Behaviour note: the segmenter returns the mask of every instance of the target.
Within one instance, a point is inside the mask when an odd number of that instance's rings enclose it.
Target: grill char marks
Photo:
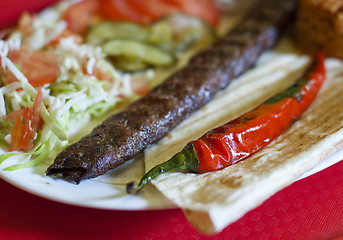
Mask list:
[[[193,57],[187,66],[171,76],[163,83],[152,90],[149,94],[132,104],[122,112],[111,116],[89,134],[76,143],[71,145],[58,155],[52,165],[48,168],[47,175],[60,175],[67,180],[79,183],[82,179],[91,178],[104,174],[108,171],[124,163],[143,150],[146,146],[159,140],[193,112],[206,104],[220,90],[228,85],[232,79],[237,77],[253,66],[260,54],[275,44],[280,32],[292,16],[295,4],[295,0],[262,0],[256,8],[235,28],[223,38],[207,49]]]

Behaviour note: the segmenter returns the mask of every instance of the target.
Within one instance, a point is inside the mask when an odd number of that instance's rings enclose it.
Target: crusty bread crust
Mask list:
[[[186,217],[201,233],[210,234],[218,232],[241,217],[246,213],[260,204],[278,191],[289,185],[314,166],[332,153],[343,147],[343,62],[334,59],[330,59],[325,62],[328,69],[327,79],[315,101],[299,120],[281,136],[261,151],[245,160],[222,170],[205,174],[193,174],[171,173],[162,175],[153,183],[167,198],[183,209]],[[263,66],[280,61],[279,65],[289,57],[290,52],[277,58],[273,55],[266,57]],[[148,156],[162,158],[164,154],[169,155],[168,151],[163,151],[163,142],[160,148],[152,149]],[[173,139],[181,139],[181,134],[192,134],[185,129],[179,132],[172,132],[169,139],[169,143],[173,143]],[[287,67],[278,71],[282,72],[299,63],[294,59],[291,64],[282,65]],[[264,75],[258,75],[259,79],[267,82],[269,74],[267,70]],[[257,76],[256,72],[262,65],[258,65],[251,76]],[[240,105],[245,105],[244,101],[250,101],[247,99],[240,99]],[[200,121],[209,121],[204,115]],[[216,117],[212,115],[213,121],[217,121]],[[276,89],[278,85],[269,85]],[[270,57],[270,63],[266,59]]]
[[[300,48],[307,52],[312,54],[320,50],[328,57],[334,57],[343,59],[343,7],[343,0],[300,0],[299,3],[297,18],[295,30],[295,39]]]

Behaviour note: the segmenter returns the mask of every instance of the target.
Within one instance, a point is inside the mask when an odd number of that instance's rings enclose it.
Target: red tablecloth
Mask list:
[[[180,210],[132,211],[116,211],[82,208],[58,203],[38,197],[32,195],[14,187],[0,179],[0,239],[10,240],[15,239],[32,239],[36,240],[63,239],[197,239],[332,239],[343,234],[343,161],[319,173],[297,182],[278,193],[264,203],[258,208],[246,214],[243,218],[229,226],[221,233],[210,237],[202,235],[195,230],[187,221]],[[12,24],[23,10],[38,10],[57,0],[0,0],[0,28]]]
[[[209,237],[198,233],[187,221],[180,210],[132,211],[120,211],[92,209],[67,205],[37,197],[16,188],[0,179],[0,187],[1,192],[0,203],[0,239],[32,239],[36,240],[63,239],[152,239],[236,239],[304,239],[308,240],[331,239],[343,234],[343,161],[327,169],[297,182],[276,194],[256,209],[248,213],[238,221],[232,224],[219,234]]]

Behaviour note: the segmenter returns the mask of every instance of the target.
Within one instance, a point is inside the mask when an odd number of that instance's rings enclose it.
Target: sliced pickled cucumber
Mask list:
[[[139,25],[134,23],[117,21],[110,21],[106,22],[103,22],[95,25],[90,28],[86,36],[86,42],[94,45],[98,45],[102,43],[111,39],[121,38],[130,39],[141,41],[147,41],[150,35],[150,28],[146,26]]]
[[[152,44],[159,44],[168,42],[168,43],[172,41],[173,35],[172,28],[167,24],[152,24],[150,28],[150,33],[149,37],[148,42]]]
[[[149,65],[143,62],[138,59],[133,58],[121,57],[110,57],[109,59],[113,65],[116,69],[121,70],[127,72],[135,72],[144,70],[150,67]]]
[[[149,36],[161,36],[159,35],[163,30],[166,34],[171,34],[171,37],[164,37],[164,41],[153,41],[161,39],[161,38],[156,37],[153,39],[150,37],[150,40],[155,43],[160,47],[165,50],[169,52],[180,52],[195,46],[195,47],[200,49],[205,47],[214,41],[217,37],[214,29],[209,25],[200,19],[196,17],[184,14],[178,14],[173,14],[162,18],[156,22],[151,26],[151,30],[152,34]],[[169,32],[165,29],[169,29],[170,33]]]
[[[155,46],[142,42],[134,40],[128,39],[115,39],[106,42],[102,45],[103,51],[110,56],[115,57],[122,57],[139,60],[144,63],[150,65],[159,67],[163,67],[168,66],[174,63],[175,59],[171,54],[167,53]]]
[[[152,66],[157,67],[164,67],[173,64],[177,55],[185,50],[198,51],[212,43],[216,37],[215,31],[208,25],[200,19],[195,17],[183,14],[174,14],[162,18],[149,26],[145,26],[129,22],[115,21],[109,21],[100,23],[91,27],[86,37],[86,42],[98,46],[102,46],[103,50],[109,57],[109,59],[117,69],[133,72],[143,70]]]
[[[173,14],[162,18],[149,26],[145,26],[129,22],[119,21],[109,21],[100,23],[95,25],[90,28],[86,36],[86,42],[94,45],[98,45],[112,39],[130,39],[153,44],[171,53],[183,51],[195,44],[202,46],[206,46],[216,39],[216,33],[212,27],[197,17],[178,13],[180,14]]]

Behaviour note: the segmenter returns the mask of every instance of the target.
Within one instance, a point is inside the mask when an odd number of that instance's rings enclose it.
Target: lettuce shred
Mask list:
[[[32,18],[32,33],[28,35],[19,28],[14,30],[5,41],[0,39],[0,164],[10,159],[14,160],[20,156],[27,158],[26,162],[18,162],[3,169],[9,171],[36,166],[46,159],[52,159],[70,143],[74,126],[70,123],[84,123],[85,127],[89,119],[102,117],[116,107],[118,103],[137,97],[133,91],[130,82],[130,75],[119,72],[108,61],[100,48],[86,44],[76,44],[72,36],[61,38],[57,44],[52,45],[49,43],[67,28],[61,17],[68,6],[65,1],[59,4],[48,9]],[[24,74],[21,66],[11,60],[11,51],[20,51],[24,48],[28,48],[34,51],[50,51],[56,55],[59,66],[57,79],[52,83],[37,87],[32,86],[28,78]],[[9,151],[9,147],[11,143],[11,130],[14,125],[14,121],[8,119],[9,114],[24,108],[32,108],[39,88],[42,93],[43,99],[40,115],[44,122],[42,126],[35,135],[33,148],[27,152]],[[10,73],[17,81],[8,82],[7,77]],[[95,74],[94,69],[107,78],[103,79]]]

